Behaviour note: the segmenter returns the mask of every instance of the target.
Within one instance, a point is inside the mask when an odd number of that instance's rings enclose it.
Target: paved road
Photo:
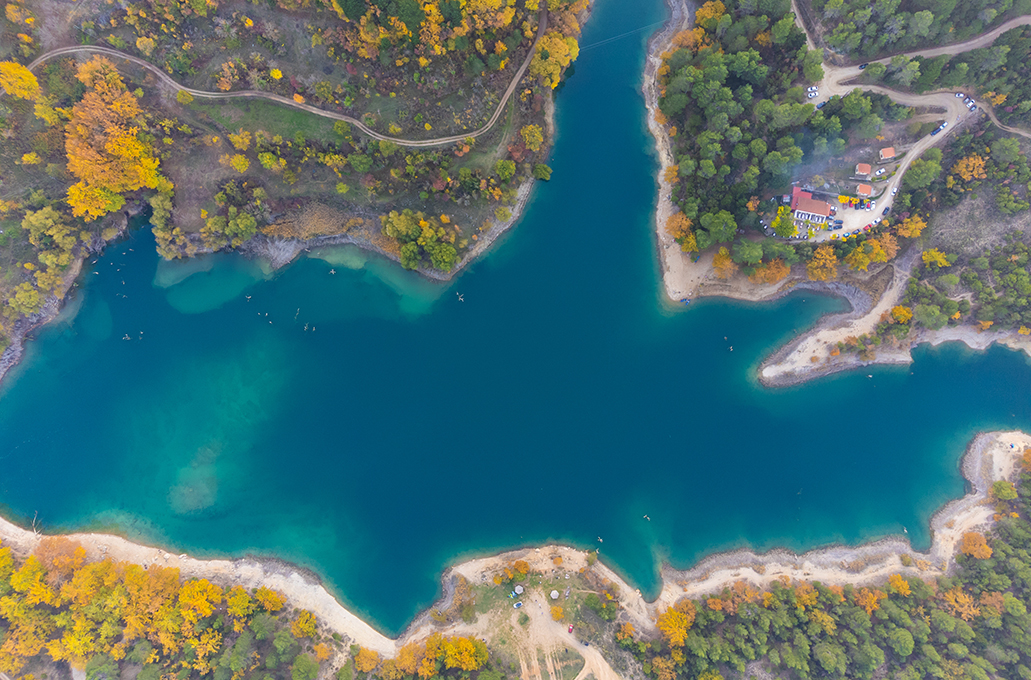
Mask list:
[[[149,62],[118,50],[100,46],[74,46],[56,49],[42,55],[29,64],[29,70],[34,70],[47,61],[60,56],[83,53],[99,54],[128,61],[146,69],[169,87],[187,92],[196,98],[209,99],[230,99],[239,98],[262,99],[305,111],[326,118],[348,122],[373,139],[392,142],[403,147],[431,147],[459,142],[467,138],[481,136],[490,130],[500,118],[508,102],[528,68],[535,53],[537,44],[541,39],[547,27],[548,15],[546,10],[542,8],[537,33],[534,44],[510,83],[493,115],[484,126],[473,132],[426,140],[410,140],[382,135],[369,128],[359,120],[346,115],[323,110],[311,105],[299,103],[291,99],[267,92],[249,90],[232,92],[213,92],[193,89],[181,85],[164,72]]]
[[[819,96],[812,101],[817,104],[834,96],[844,96],[855,89],[882,94],[903,105],[917,107],[938,107],[946,112],[940,116],[947,124],[947,128],[936,136],[927,135],[906,151],[905,155],[897,166],[888,165],[880,166],[896,173],[887,183],[871,183],[877,195],[881,196],[876,209],[868,212],[841,208],[835,218],[844,220],[843,229],[837,232],[819,231],[814,237],[816,241],[830,240],[834,234],[844,234],[880,220],[883,209],[893,205],[892,191],[900,186],[902,178],[912,162],[933,146],[940,144],[955,130],[964,118],[980,115],[969,111],[962,98],[957,98],[954,91],[941,91],[919,94],[901,92],[884,86],[851,83],[864,73],[857,65],[837,67],[824,63],[824,77],[819,86]],[[1008,21],[993,30],[970,40],[945,46],[908,52],[904,56],[932,58],[942,55],[953,55],[988,46],[1002,34],[1018,26],[1031,25],[1031,16],[1021,16]],[[992,110],[981,101],[978,105],[1001,129],[1031,138],[1031,133],[1001,124]],[[808,45],[815,50],[815,43],[802,20],[797,0],[792,0],[797,23],[806,36]],[[891,56],[869,62],[890,65]]]

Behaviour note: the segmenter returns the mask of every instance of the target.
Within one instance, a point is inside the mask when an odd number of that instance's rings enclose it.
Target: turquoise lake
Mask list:
[[[89,267],[64,319],[43,330],[0,392],[0,501],[5,515],[27,524],[36,512],[48,531],[102,528],[197,555],[268,555],[290,560],[316,571],[341,599],[386,632],[395,633],[438,595],[441,570],[469,556],[552,541],[602,549],[602,557],[646,593],[656,593],[660,561],[686,567],[712,551],[737,547],[805,549],[834,542],[856,543],[906,529],[918,549],[929,545],[928,521],[936,508],[965,491],[957,460],[977,430],[1031,427],[1031,366],[1024,356],[1000,348],[976,354],[957,346],[918,350],[913,367],[864,369],[789,389],[765,390],[755,380],[757,366],[768,353],[845,302],[807,293],[762,306],[707,299],[685,308],[662,301],[652,222],[656,163],[645,125],[640,86],[647,30],[590,46],[663,19],[662,1],[599,0],[574,74],[559,92],[553,181],[538,186],[524,221],[449,286],[432,284],[379,258],[345,249],[316,253],[271,276],[239,256],[219,255],[188,264],[159,264],[149,232],[140,229]]]

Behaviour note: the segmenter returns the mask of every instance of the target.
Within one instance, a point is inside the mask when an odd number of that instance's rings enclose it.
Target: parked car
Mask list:
[[[894,187],[891,192],[891,196],[895,196],[898,192],[898,187]]]
[[[513,606],[516,609],[520,608],[524,605],[523,604],[520,600],[519,602],[515,602]]]
[[[807,92],[814,92],[818,91],[818,86],[811,86],[807,88]]]
[[[886,216],[890,211],[890,206],[887,207],[886,206],[882,212],[882,216]]]
[[[963,98],[965,95],[961,92],[957,92],[955,95],[956,98]]]
[[[864,63],[859,65],[859,69],[862,70],[866,69],[867,68],[869,64],[868,63]]]
[[[816,109],[821,109],[825,107],[827,103],[825,100],[824,102],[820,102],[820,103],[816,105]]]
[[[886,169],[882,168],[877,170],[874,174],[874,176],[878,176],[882,175],[886,173]]]
[[[568,627],[568,632],[571,633],[573,632],[573,626],[571,623]]]
[[[818,93],[816,92],[811,92],[806,96],[810,99],[814,98],[818,96]]]

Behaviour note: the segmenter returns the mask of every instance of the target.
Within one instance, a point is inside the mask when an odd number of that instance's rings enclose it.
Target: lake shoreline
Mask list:
[[[892,535],[856,546],[837,544],[815,548],[799,554],[780,547],[761,553],[746,549],[710,554],[688,569],[679,570],[665,562],[660,568],[662,585],[658,597],[650,602],[613,567],[591,559],[588,551],[561,545],[528,547],[466,560],[446,568],[441,576],[443,596],[414,618],[397,638],[390,638],[350,611],[322,585],[319,575],[278,558],[252,557],[204,560],[137,543],[116,535],[97,533],[65,534],[83,545],[89,560],[116,559],[146,566],[176,567],[186,578],[206,578],[219,585],[265,586],[284,592],[292,606],[310,610],[331,629],[346,636],[349,641],[391,657],[404,644],[435,632],[490,633],[459,623],[443,629],[428,616],[431,609],[448,606],[456,575],[475,583],[487,583],[493,575],[516,559],[526,560],[534,571],[554,570],[576,572],[593,568],[598,576],[619,586],[621,605],[640,631],[653,631],[655,615],[685,596],[695,598],[718,592],[740,580],[762,588],[779,579],[816,580],[825,584],[860,585],[883,581],[894,572],[928,578],[952,573],[957,548],[964,532],[989,529],[994,518],[988,490],[995,480],[1013,478],[1025,448],[1031,447],[1031,436],[1019,431],[993,432],[976,434],[960,460],[960,469],[971,490],[939,508],[930,519],[932,542],[927,552],[915,551],[904,536]],[[44,536],[0,517],[0,542],[22,557],[32,552]],[[902,563],[903,554],[911,561],[909,567]]]
[[[805,290],[844,297],[852,307],[851,311],[824,317],[811,329],[800,333],[764,359],[758,370],[758,380],[764,387],[789,387],[841,372],[874,365],[908,365],[912,363],[912,349],[922,344],[939,345],[946,342],[961,341],[972,350],[984,350],[997,343],[1031,356],[1031,337],[1019,335],[1016,331],[980,332],[972,326],[947,327],[938,331],[920,329],[905,343],[896,347],[879,347],[875,359],[864,360],[851,353],[832,356],[830,351],[848,337],[871,332],[885,309],[899,303],[919,252],[915,246],[886,267],[892,267],[894,280],[876,301],[866,292],[847,281],[813,282],[797,274],[775,284],[753,284],[739,275],[729,280],[717,279],[712,266],[713,254],[697,254],[697,260],[681,251],[679,245],[665,229],[666,221],[679,210],[670,199],[672,186],[664,180],[666,169],[675,164],[669,136],[655,118],[658,108],[658,69],[675,33],[690,26],[689,2],[685,0],[665,0],[671,14],[663,28],[649,41],[642,89],[647,109],[647,125],[654,139],[659,166],[656,176],[657,200],[654,217],[655,241],[662,274],[662,285],[667,301],[673,303],[707,297],[719,297],[752,302],[772,302],[796,291]]]

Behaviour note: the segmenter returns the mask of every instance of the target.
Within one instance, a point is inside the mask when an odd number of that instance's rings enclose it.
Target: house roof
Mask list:
[[[893,158],[897,155],[894,147],[887,147],[880,150],[880,156],[881,160]]]
[[[872,165],[865,163],[858,163],[856,166],[855,171],[857,175],[869,175],[872,171]]]
[[[826,217],[830,216],[831,207],[828,203],[808,197],[803,197],[798,199],[797,203],[794,208],[795,210]]]
[[[872,196],[872,186],[865,184],[859,184],[856,191],[858,196]]]

